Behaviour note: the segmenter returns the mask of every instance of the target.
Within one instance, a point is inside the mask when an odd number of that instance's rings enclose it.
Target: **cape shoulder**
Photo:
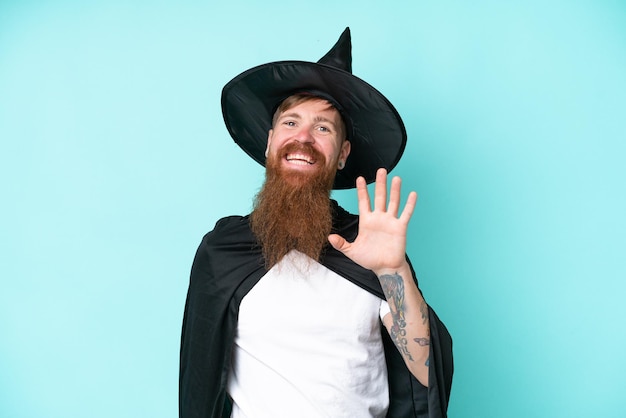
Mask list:
[[[227,242],[235,242],[245,237],[247,241],[254,240],[254,238],[251,232],[249,224],[249,215],[244,216],[236,215],[221,218],[216,223],[213,230],[212,230],[205,235],[203,241],[207,241],[211,243],[215,241],[220,242],[224,240]]]

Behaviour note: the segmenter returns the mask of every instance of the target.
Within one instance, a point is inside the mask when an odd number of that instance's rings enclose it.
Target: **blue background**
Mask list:
[[[625,246],[626,5],[621,1],[363,1],[269,2],[235,1],[1,1],[0,6],[0,339],[0,417],[175,417],[177,412],[179,334],[190,266],[199,241],[221,216],[248,213],[264,171],[237,148],[224,128],[219,101],[222,86],[238,73],[263,62],[288,59],[317,60],[330,48],[346,25],[352,27],[354,73],[374,85],[394,103],[406,122],[409,140],[404,157],[394,173],[403,177],[406,190],[417,190],[421,198],[410,226],[410,252],[426,296],[454,336],[456,371],[449,414],[454,417],[626,417]],[[356,209],[354,191],[341,191],[333,196],[352,211]]]

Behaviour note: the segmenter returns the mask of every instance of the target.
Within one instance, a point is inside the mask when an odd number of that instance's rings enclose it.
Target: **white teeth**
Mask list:
[[[291,164],[300,165],[310,165],[310,163],[306,162],[307,161],[297,160],[288,160]]]
[[[310,156],[302,154],[290,154],[285,157],[287,161],[299,164],[312,164],[314,163],[310,157]]]

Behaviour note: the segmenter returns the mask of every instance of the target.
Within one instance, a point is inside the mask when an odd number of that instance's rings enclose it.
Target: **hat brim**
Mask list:
[[[333,189],[347,189],[355,187],[356,177],[363,176],[368,183],[374,182],[377,169],[382,167],[390,171],[396,166],[405,148],[407,135],[403,122],[395,108],[378,90],[349,72],[324,64],[300,61],[280,61],[257,66],[238,75],[225,86],[222,92],[222,108],[224,120],[229,133],[238,145],[258,163],[265,165],[265,154],[268,133],[274,112],[284,99],[295,93],[317,91],[329,96],[337,103],[348,130],[348,138],[351,142],[351,151],[344,168],[338,171],[333,185]]]

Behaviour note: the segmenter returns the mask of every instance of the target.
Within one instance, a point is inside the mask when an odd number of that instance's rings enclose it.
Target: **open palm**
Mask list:
[[[406,240],[408,224],[416,205],[417,197],[416,192],[411,192],[403,209],[398,217],[401,197],[401,181],[399,177],[392,178],[388,204],[387,200],[387,173],[385,169],[378,169],[376,178],[373,211],[370,203],[370,199],[365,180],[361,176],[357,180],[357,189],[359,216],[359,224],[358,235],[354,242],[350,243],[336,233],[329,236],[329,241],[333,247],[340,251],[356,263],[375,272],[381,272],[400,269],[405,263]]]

